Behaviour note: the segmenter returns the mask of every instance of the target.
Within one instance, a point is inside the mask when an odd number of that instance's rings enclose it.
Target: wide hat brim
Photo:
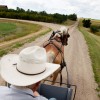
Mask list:
[[[50,75],[57,70],[60,66],[59,64],[47,63],[46,64],[46,69],[43,73],[35,75],[26,75],[21,73],[17,70],[15,65],[13,64],[16,64],[19,58],[19,55],[15,54],[10,54],[5,56],[1,59],[0,64],[0,68],[1,66],[0,71],[1,75],[4,80],[13,85],[20,86],[26,86],[37,83],[38,82],[44,79]]]

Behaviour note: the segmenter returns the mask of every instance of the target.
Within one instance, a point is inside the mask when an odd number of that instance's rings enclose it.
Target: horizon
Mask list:
[[[8,5],[6,6],[10,9],[16,9],[16,7],[22,8],[26,11],[28,9],[39,12],[44,11],[46,11],[46,13],[51,14],[57,13],[62,14],[68,15],[76,13],[74,14],[77,14],[77,17],[80,18],[80,17],[87,18],[96,19],[100,19],[100,1],[98,0],[92,0],[92,3],[91,0],[83,0],[85,1],[76,0],[72,1],[74,0],[54,0],[56,1],[52,0],[47,1],[45,0],[38,1],[36,0],[19,0],[21,1],[13,0],[9,0],[11,1],[5,0],[0,0],[0,5]]]

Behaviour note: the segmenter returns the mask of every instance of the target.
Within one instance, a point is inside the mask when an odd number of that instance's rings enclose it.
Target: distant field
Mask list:
[[[37,24],[33,24],[26,22],[17,21],[11,20],[0,20],[0,43],[1,41],[0,46],[0,57],[1,57],[6,54],[12,51],[17,48],[21,47],[22,46],[26,43],[32,42],[33,41],[37,38],[41,36],[46,34],[51,31],[51,29]],[[4,44],[6,45],[1,45]],[[12,41],[9,41],[10,40]]]
[[[80,30],[83,34],[85,38],[88,45],[90,55],[92,63],[93,71],[94,71],[94,75],[95,79],[98,84],[97,92],[98,90],[100,93],[100,36],[96,35],[91,33],[88,28],[86,28],[82,27],[82,23],[80,19],[79,30],[80,28]],[[92,20],[92,23],[97,25],[100,24],[100,19],[99,21],[97,20]],[[100,97],[100,94],[99,95]]]
[[[92,25],[98,26],[99,28],[99,32],[94,33],[100,36],[100,20],[91,20]]]
[[[100,20],[95,20],[91,19],[91,25],[94,26],[99,26],[100,28]],[[100,29],[99,27],[99,32],[93,33],[92,31],[93,34],[98,35],[100,36]],[[89,32],[91,32],[90,28],[83,28]],[[79,24],[82,26],[82,23]],[[83,20],[82,18],[81,20]]]
[[[42,26],[35,24],[28,23],[24,22],[14,21],[4,20],[0,20],[0,42],[7,41],[21,37],[29,34],[32,33],[39,31],[42,27]]]
[[[95,25],[100,25],[100,20],[92,20],[92,24]]]
[[[63,23],[63,24],[68,26],[72,25],[77,21],[73,21],[68,19],[68,20]]]

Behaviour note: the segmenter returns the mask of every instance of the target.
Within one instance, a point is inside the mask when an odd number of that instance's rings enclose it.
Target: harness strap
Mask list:
[[[60,77],[60,86],[62,83],[62,70],[66,65],[66,63],[63,56],[62,55],[63,53],[61,49],[59,49],[62,48],[62,44],[61,47],[60,48],[58,47],[51,41],[49,43],[44,46],[44,48],[50,44],[52,44],[57,48],[58,52],[53,61],[54,62],[58,54],[61,53],[62,60],[61,61],[60,66],[61,64]]]
[[[60,87],[62,84],[62,73],[60,71]]]
[[[60,85],[62,85],[62,71],[65,66],[66,66],[66,61],[65,63],[64,56],[63,58],[60,65],[61,65],[60,76]]]

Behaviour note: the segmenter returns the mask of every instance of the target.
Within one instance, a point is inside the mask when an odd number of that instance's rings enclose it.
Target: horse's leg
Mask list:
[[[53,75],[52,86],[54,84],[56,80],[61,69],[60,67],[56,72],[53,73]]]
[[[60,67],[57,71],[56,70],[53,74],[52,86],[54,84],[57,78],[59,73],[60,73],[61,69],[61,65]],[[59,53],[54,62],[54,63],[59,64],[61,63],[62,59],[61,53]]]

